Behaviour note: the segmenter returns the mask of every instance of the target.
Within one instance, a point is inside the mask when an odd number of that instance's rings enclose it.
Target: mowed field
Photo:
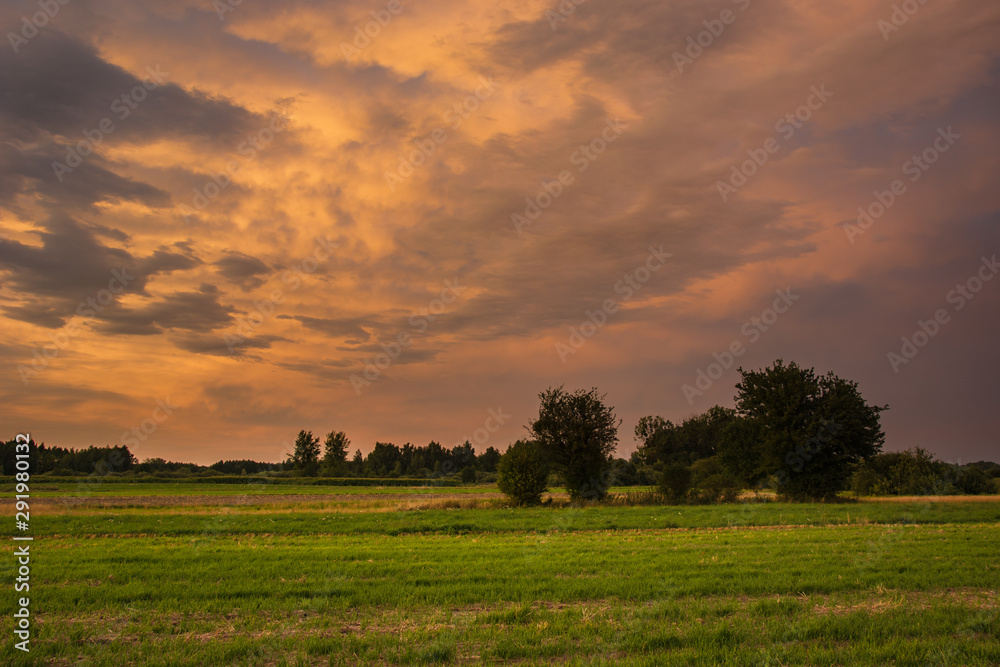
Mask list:
[[[746,503],[703,507],[615,506],[566,507],[558,495],[552,507],[507,509],[494,487],[396,488],[163,484],[35,484],[32,489],[31,606],[34,632],[29,655],[13,649],[13,547],[6,544],[2,664],[106,665],[573,664],[695,665],[1000,665],[1000,501],[947,499],[833,504]],[[11,523],[13,488],[5,488],[2,496]]]

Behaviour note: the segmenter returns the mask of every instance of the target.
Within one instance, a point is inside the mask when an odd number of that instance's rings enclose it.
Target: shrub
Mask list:
[[[869,496],[876,495],[877,488],[881,479],[877,472],[871,468],[863,465],[852,475],[851,482],[851,489],[856,496]]]
[[[548,466],[545,456],[538,444],[533,441],[519,440],[510,446],[500,459],[497,468],[497,481],[499,490],[515,502],[522,505],[540,504],[541,494],[547,490]]]
[[[733,502],[738,498],[741,486],[735,476],[726,471],[721,462],[721,456],[717,455],[694,462],[691,468],[692,474],[692,485],[695,490],[691,499],[698,502],[706,503]]]
[[[728,503],[735,502],[738,498],[741,490],[740,486],[734,477],[726,473],[718,473],[707,476],[699,483],[697,491],[697,499],[706,503]]]
[[[851,487],[856,495],[916,495],[939,494],[947,491],[946,472],[941,463],[933,460],[933,455],[920,448],[910,450],[882,453],[873,456],[860,465],[852,476]]]
[[[974,463],[964,467],[955,466],[933,459],[933,455],[920,448],[898,452],[882,453],[870,458],[858,467],[851,478],[851,487],[856,495],[942,495],[965,494],[977,495],[994,493],[994,488],[987,472]]]
[[[990,495],[995,492],[995,488],[991,480],[984,471],[977,467],[973,466],[968,466],[959,470],[955,484],[960,493],[971,495]]]
[[[669,502],[674,504],[684,502],[691,487],[692,472],[690,468],[679,463],[673,463],[664,467],[661,477],[660,484],[660,490],[667,498]]]

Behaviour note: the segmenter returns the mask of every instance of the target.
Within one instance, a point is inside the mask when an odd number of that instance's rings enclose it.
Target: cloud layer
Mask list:
[[[452,444],[468,438],[497,406],[515,416],[485,444],[501,447],[521,435],[547,386],[599,387],[625,420],[619,452],[632,451],[631,427],[646,413],[677,419],[732,400],[737,366],[760,367],[780,357],[856,379],[868,400],[891,407],[883,416],[889,449],[923,446],[950,460],[994,457],[999,281],[983,281],[1000,246],[998,172],[1000,8],[967,0],[928,2],[911,15],[859,1],[821,9],[786,0],[656,3],[514,3],[402,3],[394,14],[382,5],[311,1],[239,6],[220,14],[209,4],[183,0],[144,8],[116,0],[69,3],[32,37],[22,19],[38,9],[25,1],[0,10],[7,45],[0,49],[0,390],[7,429],[68,447],[115,442],[166,398],[180,406],[136,454],[211,463],[221,458],[279,459],[297,430],[345,430],[363,451],[379,441]],[[950,316],[904,364],[891,361],[941,308]],[[738,342],[746,351],[730,363],[725,352]]]

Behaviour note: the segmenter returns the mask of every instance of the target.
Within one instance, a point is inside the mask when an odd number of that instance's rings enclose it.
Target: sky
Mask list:
[[[680,421],[716,405],[733,406],[739,367],[758,370],[780,358],[855,381],[867,402],[882,406],[887,451],[921,446],[952,462],[998,459],[1000,255],[1000,4],[983,0],[813,3],[800,0],[459,2],[396,0],[334,2],[6,0],[0,9],[0,419],[5,440],[20,432],[60,447],[127,444],[135,455],[207,464],[222,459],[282,460],[299,430],[347,432],[354,448],[369,452],[376,442],[507,447],[537,414],[539,393],[550,386],[599,390],[621,418],[619,456],[635,450],[635,423],[645,414]]]

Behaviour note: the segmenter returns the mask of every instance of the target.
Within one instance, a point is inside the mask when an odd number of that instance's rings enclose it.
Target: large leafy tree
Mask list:
[[[599,395],[596,389],[565,392],[561,386],[540,392],[539,417],[528,426],[552,467],[563,475],[571,499],[598,499],[606,496],[613,451],[618,441],[617,429],[621,422],[615,415],[613,408],[604,405],[604,395]]]
[[[736,406],[739,415],[749,421],[745,428],[758,438],[758,470],[773,476],[780,494],[792,498],[830,498],[845,487],[853,468],[859,463],[879,453],[885,440],[878,414],[888,407],[869,405],[860,394],[856,383],[838,377],[831,372],[821,376],[792,362],[787,365],[780,358],[772,366],[759,371],[745,371],[740,367],[741,381],[737,386]]]
[[[301,471],[304,475],[311,476],[315,476],[318,470],[318,465],[320,453],[319,439],[313,435],[311,431],[301,430],[295,440],[293,456],[293,461],[295,468]]]

